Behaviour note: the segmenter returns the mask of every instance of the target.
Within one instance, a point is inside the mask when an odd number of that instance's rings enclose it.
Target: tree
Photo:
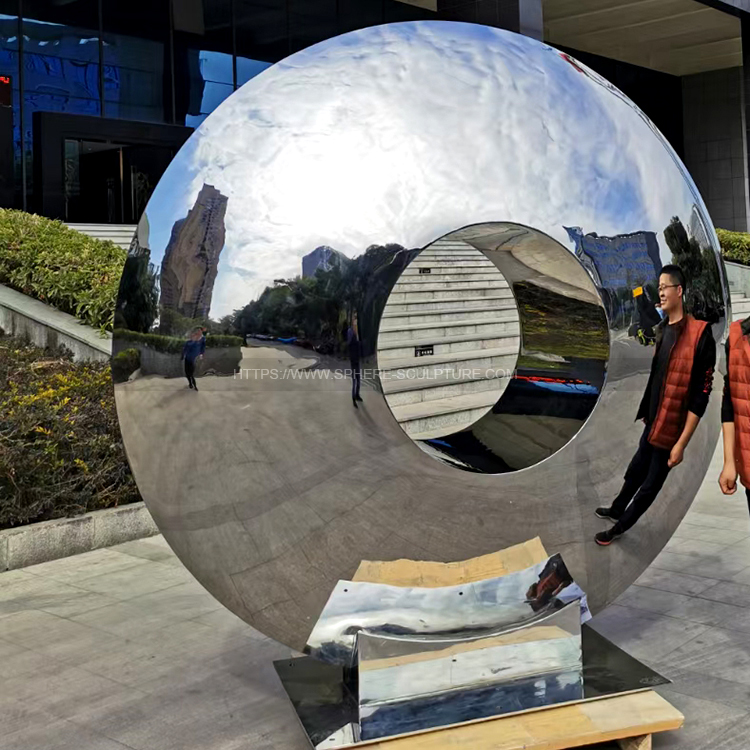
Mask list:
[[[127,329],[144,333],[148,332],[158,316],[158,294],[157,274],[154,266],[150,262],[150,251],[146,249],[137,255],[129,255],[126,259],[121,279],[115,314],[115,327]]]

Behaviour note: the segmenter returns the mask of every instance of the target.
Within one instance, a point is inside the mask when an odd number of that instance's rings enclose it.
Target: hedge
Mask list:
[[[114,355],[111,362],[112,377],[115,383],[126,382],[131,374],[137,370],[140,366],[140,350],[133,348],[129,348]]]
[[[105,330],[111,330],[120,280],[127,253],[112,242],[98,240],[66,227],[63,223],[20,211],[0,208],[0,282],[17,290],[75,316],[91,326]]]
[[[119,328],[114,331],[113,336],[115,341],[125,341],[142,344],[157,351],[165,353],[181,353],[186,339],[182,338],[158,334],[142,333]],[[244,345],[244,340],[240,337],[236,336],[208,334],[206,340],[206,348],[226,348]]]
[[[77,515],[90,511],[139,501],[140,497],[127,463],[118,425],[110,367],[105,363],[74,363],[68,355],[45,351],[18,339],[0,336],[0,529],[56,518]]]
[[[721,229],[716,229],[717,235],[719,239],[724,260],[750,266],[750,234],[742,232],[738,232]]]

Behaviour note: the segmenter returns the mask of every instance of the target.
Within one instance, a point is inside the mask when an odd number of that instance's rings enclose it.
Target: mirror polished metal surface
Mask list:
[[[371,634],[415,636],[469,636],[472,632],[489,637],[500,628],[530,624],[542,613],[549,613],[573,601],[578,602],[579,620],[584,621],[590,619],[584,592],[573,580],[559,553],[529,568],[503,576],[460,585],[432,588],[407,587],[365,582],[339,581],[324,608],[309,637],[305,652],[321,661],[333,664],[350,665],[354,660],[358,633],[363,630]]]
[[[359,743],[358,729],[357,684],[351,680],[351,672],[344,668],[325,664],[309,657],[274,662],[274,666],[313,748],[337,748]],[[583,701],[592,700],[618,694],[648,690],[669,681],[617,647],[585,623],[581,628],[583,671]]]
[[[182,148],[152,195],[126,265],[116,312],[115,353],[137,350],[121,357],[116,397],[123,439],[140,491],[169,544],[202,584],[249,624],[297,649],[303,646],[337,582],[351,577],[362,559],[463,560],[539,535],[548,549],[560,550],[595,612],[622,592],[656,556],[684,515],[703,478],[717,438],[719,398],[714,397],[680,464],[638,526],[606,551],[592,540],[603,524],[592,511],[612,501],[642,431],[632,421],[649,372],[658,271],[673,260],[690,269],[687,310],[711,322],[717,342],[726,332],[728,292],[711,221],[690,175],[654,126],[624,95],[584,65],[533,39],[478,25],[423,22],[372,27],[317,44],[264,71],[221,104]],[[406,367],[442,379],[431,406],[421,385],[389,406],[387,342],[391,352],[413,348]],[[461,277],[421,290],[430,247],[469,251],[463,260],[441,256]],[[489,404],[487,368],[503,369],[516,351],[516,361],[494,404]],[[415,272],[422,299],[388,299]],[[188,352],[197,390],[188,386],[179,352]],[[455,431],[422,438],[430,418]],[[476,270],[479,251],[505,279]],[[403,425],[423,419],[412,435]]]
[[[363,630],[357,637],[359,716],[359,735],[362,740],[386,737],[583,699],[580,604],[576,600],[529,623],[505,631],[459,638],[376,635]]]

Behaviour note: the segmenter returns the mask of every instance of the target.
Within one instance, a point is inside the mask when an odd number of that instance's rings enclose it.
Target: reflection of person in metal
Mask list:
[[[726,346],[726,358],[727,366],[722,405],[722,426],[724,449],[724,465],[718,480],[723,493],[728,495],[736,493],[738,475],[745,489],[747,500],[750,508],[750,342],[747,337],[750,332],[750,317],[740,321],[736,321],[731,324]]]
[[[662,319],[655,309],[653,305],[648,299],[648,294],[643,287],[637,287],[633,292],[637,316],[637,320],[631,327],[632,334],[642,345],[649,345],[655,343],[655,337],[654,328]]]
[[[349,352],[350,365],[352,380],[352,399],[354,407],[358,408],[357,401],[363,401],[360,395],[361,375],[360,356],[361,358],[361,343],[359,337],[357,317],[356,311],[352,317],[351,325],[347,333],[347,341]]]
[[[185,375],[188,380],[189,388],[198,390],[194,375],[196,359],[203,359],[206,341],[203,331],[199,326],[192,330],[190,338],[184,344],[181,357],[184,361],[184,367]]]
[[[572,583],[572,578],[560,555],[554,555],[548,562],[540,574],[539,581],[531,585],[526,594],[527,601],[535,612],[539,611],[549,604],[556,595]]]
[[[596,543],[605,547],[633,526],[652,504],[662,487],[670,470],[682,461],[684,452],[706,408],[712,385],[715,360],[715,344],[709,325],[704,321],[699,321],[684,311],[683,294],[685,287],[684,275],[678,265],[663,266],[659,279],[659,293],[664,319],[656,328],[656,345],[649,378],[636,418],[644,422],[645,426],[638,449],[626,471],[622,488],[610,507],[596,508],[596,516],[616,522],[611,529],[596,534]]]

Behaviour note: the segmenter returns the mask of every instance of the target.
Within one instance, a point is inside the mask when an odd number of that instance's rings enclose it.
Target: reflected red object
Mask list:
[[[0,106],[11,106],[12,102],[12,84],[10,76],[0,76]]]

